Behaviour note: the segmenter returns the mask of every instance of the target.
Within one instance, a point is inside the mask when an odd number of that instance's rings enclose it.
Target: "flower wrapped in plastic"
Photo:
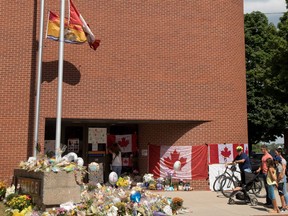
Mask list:
[[[124,176],[126,177],[119,177],[116,183],[116,184],[118,187],[122,187],[126,189],[129,189],[131,184],[131,181],[129,176]]]
[[[156,181],[154,179],[154,175],[149,173],[147,175],[146,173],[143,177],[144,182],[146,183],[150,183],[152,181]]]

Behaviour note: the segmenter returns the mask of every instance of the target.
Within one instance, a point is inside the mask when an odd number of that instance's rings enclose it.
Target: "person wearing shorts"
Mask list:
[[[282,175],[281,177],[282,170],[283,172],[283,167],[281,163],[282,162],[282,158],[279,156],[275,156],[274,161],[275,161],[277,177],[278,187],[278,193],[280,198],[281,204],[282,205],[281,212],[285,212],[286,210],[286,204],[284,196],[285,192],[284,191],[284,180]]]

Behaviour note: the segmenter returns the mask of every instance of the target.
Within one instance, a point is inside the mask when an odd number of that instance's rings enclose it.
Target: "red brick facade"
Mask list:
[[[138,123],[138,142],[140,150],[146,149],[148,143],[160,145],[195,145],[209,143],[247,143],[247,124],[244,38],[243,1],[226,0],[214,1],[207,0],[189,1],[139,1],[109,1],[103,0],[95,1],[73,0],[101,44],[97,51],[93,51],[87,44],[81,45],[65,44],[62,118],[94,121],[108,120],[117,123],[122,121]],[[1,86],[0,90],[2,101],[0,133],[0,178],[11,178],[12,170],[18,165],[20,160],[26,160],[32,151],[37,65],[37,43],[39,36],[39,15],[40,1],[7,1],[1,4],[2,31],[6,33],[1,37]],[[44,38],[43,51],[43,79],[41,95],[39,142],[44,144],[45,119],[56,117],[58,58],[58,43]],[[47,19],[47,9],[59,12],[60,2],[45,0],[45,27]],[[143,174],[147,169],[146,158],[140,156],[140,170]],[[196,188],[205,188],[207,184],[197,182],[193,183]]]

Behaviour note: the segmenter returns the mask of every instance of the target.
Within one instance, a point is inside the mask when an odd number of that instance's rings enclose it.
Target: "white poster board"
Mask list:
[[[107,144],[107,128],[89,128],[88,131],[88,143],[92,144],[96,144],[100,143]]]
[[[209,187],[212,192],[213,190],[213,185],[216,178],[217,177],[225,172],[225,164],[213,164],[209,165]],[[241,180],[241,176],[239,172],[237,172],[235,174],[239,180]],[[238,163],[236,167],[237,169],[237,171],[241,171],[239,169]],[[230,171],[229,171],[230,173],[232,172]]]
[[[95,185],[98,183],[103,183],[104,181],[104,176],[103,163],[99,163],[99,170],[97,172],[93,172],[90,170],[88,170],[89,174],[89,183],[91,183]]]

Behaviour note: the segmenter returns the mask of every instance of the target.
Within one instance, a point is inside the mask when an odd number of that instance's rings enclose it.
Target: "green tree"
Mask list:
[[[278,35],[282,38],[279,42],[278,52],[274,55],[272,63],[272,69],[271,74],[268,74],[266,83],[268,87],[270,93],[272,92],[273,96],[274,94],[280,102],[287,106],[288,100],[288,12],[287,12],[280,18],[280,22],[278,25]]]
[[[245,40],[246,62],[247,95],[248,121],[248,129],[249,143],[254,144],[263,141],[267,142],[275,140],[277,136],[282,135],[287,119],[285,116],[287,111],[277,95],[275,98],[276,86],[275,87],[276,80],[272,79],[272,74],[277,73],[275,69],[276,62],[275,59],[282,55],[281,50],[286,42],[279,34],[279,32],[273,24],[269,24],[266,16],[260,12],[253,12],[249,14],[245,14]]]

